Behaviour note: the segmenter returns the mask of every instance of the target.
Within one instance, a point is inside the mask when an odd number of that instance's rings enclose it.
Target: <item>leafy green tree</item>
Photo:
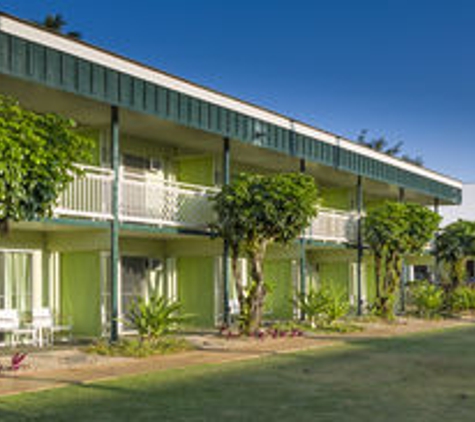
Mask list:
[[[75,132],[75,122],[54,114],[41,114],[22,108],[18,101],[8,97],[0,96],[0,232],[7,233],[10,221],[32,220],[49,216],[61,192],[72,179],[74,174],[82,173],[73,163],[90,160],[93,145],[92,140]]]
[[[385,316],[392,316],[392,301],[395,291],[401,280],[403,260],[405,256],[421,254],[432,239],[440,222],[440,216],[427,208],[417,204],[393,202],[389,201],[368,212],[364,222],[364,235],[366,243],[373,254],[375,265],[376,299],[375,305],[378,312]]]
[[[263,263],[268,246],[274,243],[287,244],[297,238],[317,214],[318,192],[313,178],[308,175],[291,173],[287,174],[265,175],[241,174],[230,184],[223,187],[214,199],[214,205],[219,220],[215,228],[218,235],[228,242],[231,250],[232,264],[242,316],[248,322],[242,326],[246,332],[260,327],[266,290],[263,273]],[[251,285],[245,291],[238,269],[238,258],[242,254],[249,258],[250,266]]]
[[[81,34],[77,31],[65,31],[65,27],[67,26],[67,23],[61,14],[57,13],[58,14],[48,14],[39,24],[50,31],[59,33],[64,34],[72,38],[78,39],[81,38]]]
[[[475,222],[462,220],[458,220],[442,229],[435,241],[435,255],[438,261],[448,266],[450,288],[455,289],[462,282],[465,276],[465,265],[466,261],[469,256],[475,255]]]

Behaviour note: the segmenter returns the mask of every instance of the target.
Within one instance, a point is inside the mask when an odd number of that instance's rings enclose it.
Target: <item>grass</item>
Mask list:
[[[327,421],[350,422],[371,421],[425,421],[473,421],[475,412],[475,326],[389,339],[355,339],[342,346],[288,355],[280,355],[246,362],[196,367],[152,373],[145,375],[12,397],[0,398],[0,420],[4,422],[15,421],[171,421],[275,421],[284,422]]]

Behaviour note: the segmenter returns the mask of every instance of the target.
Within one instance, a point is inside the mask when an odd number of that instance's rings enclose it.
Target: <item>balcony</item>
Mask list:
[[[340,243],[356,243],[357,239],[357,230],[358,214],[354,212],[343,211],[331,209],[321,208],[318,213],[317,217],[313,220],[309,228],[305,231],[304,238],[320,241]]]
[[[158,178],[152,174],[139,174],[121,170],[119,177],[119,220],[124,223],[134,223],[205,230],[215,217],[209,198],[217,192],[217,188],[171,181]],[[88,218],[98,220],[112,220],[112,188],[114,176],[111,169],[88,166],[82,166],[85,172],[83,176],[75,176],[72,182],[61,196],[55,211],[55,215],[79,218]],[[313,240],[343,243],[356,241],[357,213],[326,209],[320,209],[318,215],[306,231],[304,237]]]
[[[163,226],[199,229],[206,229],[208,225],[213,219],[212,203],[207,199],[219,190],[213,188],[154,178],[154,176],[121,171],[119,179],[119,221],[126,223],[138,223]],[[112,190],[114,175],[112,170],[108,169],[89,166],[81,166],[85,172],[83,176],[75,176],[72,182],[60,197],[58,205],[55,210],[56,215],[61,216],[102,220],[112,220]]]

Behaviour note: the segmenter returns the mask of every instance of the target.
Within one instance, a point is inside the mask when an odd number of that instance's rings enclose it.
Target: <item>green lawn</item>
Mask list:
[[[378,340],[357,340],[343,347],[335,347],[315,352],[307,352],[240,363],[212,366],[202,366],[184,370],[174,370],[82,386],[73,386],[61,389],[0,399],[0,421],[128,421],[273,421],[277,422],[326,421],[338,422],[381,421],[416,422],[438,421],[455,422],[475,420],[475,327],[449,330],[429,334]]]

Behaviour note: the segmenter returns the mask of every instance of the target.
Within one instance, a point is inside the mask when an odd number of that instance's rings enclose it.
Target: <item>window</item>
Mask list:
[[[414,268],[414,280],[420,281],[423,280],[430,280],[431,278],[430,270],[428,266],[426,265],[415,265]]]
[[[122,154],[122,164],[127,170],[142,173],[148,172],[159,173],[163,172],[163,162],[161,158],[155,157],[145,157],[127,153]]]
[[[31,311],[32,307],[32,254],[24,252],[0,252],[0,309],[16,309],[23,313]]]
[[[159,259],[153,259],[146,257],[140,257],[124,256],[121,260],[121,311],[123,315],[126,314],[131,305],[134,298],[139,297],[147,298],[155,292],[159,294],[166,294],[163,284],[164,280],[163,274],[164,270],[163,261]]]

